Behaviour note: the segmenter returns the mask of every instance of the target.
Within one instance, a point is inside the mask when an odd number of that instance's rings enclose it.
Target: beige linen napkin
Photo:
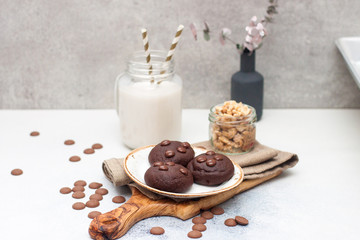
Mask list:
[[[258,142],[256,142],[252,151],[246,154],[234,155],[228,155],[229,158],[239,164],[242,168],[244,172],[244,179],[253,179],[265,177],[279,171],[283,171],[296,165],[299,160],[296,154],[280,151],[263,145]],[[122,158],[113,158],[104,161],[102,166],[105,176],[116,186],[122,186],[127,185],[136,187],[147,196],[152,199],[159,199],[163,197],[151,192],[132,182],[125,172],[123,165],[124,159]],[[201,147],[207,150],[214,150],[210,142],[207,141],[196,143],[191,146]]]

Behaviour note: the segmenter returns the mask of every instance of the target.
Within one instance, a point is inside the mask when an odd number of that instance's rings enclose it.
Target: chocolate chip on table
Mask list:
[[[224,209],[218,206],[216,206],[214,207],[210,210],[214,215],[220,215],[224,213]]]
[[[99,201],[103,200],[103,196],[100,194],[93,194],[88,198],[91,200],[95,200]]]
[[[166,146],[170,144],[172,142],[168,140],[165,140],[161,142],[160,145],[162,146]]]
[[[215,155],[215,152],[213,151],[208,151],[207,150],[206,155]]]
[[[156,235],[160,235],[164,233],[166,231],[161,227],[152,227],[150,231],[151,234]]]
[[[178,146],[177,151],[181,153],[186,153],[186,148],[184,147],[179,147]]]
[[[201,163],[207,161],[207,160],[206,156],[203,155],[196,158],[197,163],[198,162]]]
[[[108,194],[108,190],[104,188],[100,188],[96,190],[95,193],[97,194],[104,195]]]
[[[73,156],[69,158],[69,161],[73,162],[77,162],[81,160],[82,159],[78,156]]]
[[[93,182],[89,184],[89,188],[93,189],[97,189],[103,186],[103,184],[97,182]]]
[[[187,170],[184,168],[180,168],[180,170],[179,171],[186,176],[188,175],[188,170]]]
[[[175,156],[175,152],[171,150],[167,150],[165,153],[165,157],[167,158],[171,158],[171,157]]]
[[[206,161],[206,165],[210,167],[212,167],[216,165],[216,160],[212,159],[210,159]]]
[[[168,171],[168,167],[164,165],[161,165],[161,167],[160,165],[158,169],[162,171]]]
[[[235,219],[236,223],[243,226],[248,225],[249,222],[248,221],[246,218],[240,216],[236,216]]]
[[[192,228],[192,230],[200,231],[201,232],[206,230],[208,228],[203,224],[194,224]]]
[[[176,165],[175,164],[174,162],[165,162],[165,165],[172,166]]]
[[[93,211],[89,213],[88,216],[90,219],[93,219],[98,216],[101,215],[101,212],[97,211]]]
[[[202,237],[202,233],[200,231],[194,230],[192,231],[191,231],[186,235],[190,238],[198,238]]]
[[[78,191],[83,192],[85,191],[85,188],[82,186],[78,185],[76,187],[75,185],[72,189],[73,192],[80,192]]]
[[[122,203],[126,201],[126,199],[122,196],[115,196],[114,198],[113,196],[112,202],[117,203]]]
[[[86,181],[82,180],[79,180],[75,182],[74,185],[75,186],[83,186],[83,187],[87,185]]]
[[[88,148],[83,151],[85,154],[93,154],[95,152],[94,149],[90,148]]]
[[[237,225],[236,221],[234,220],[236,219],[230,218],[228,219],[226,219],[224,223],[226,226],[232,227]]]
[[[194,224],[205,224],[206,223],[206,219],[203,217],[198,216],[198,217],[193,218],[192,221]]]
[[[38,136],[41,134],[37,131],[34,131],[30,133],[30,136]]]
[[[71,145],[75,144],[75,141],[70,139],[66,140],[64,142],[65,145]]]
[[[72,189],[68,187],[64,187],[60,189],[60,193],[63,194],[68,194],[73,191],[72,190]]]
[[[11,172],[11,174],[15,176],[22,175],[23,173],[24,172],[20,169],[13,169]]]
[[[100,143],[96,143],[92,145],[92,149],[102,149],[103,147]]]
[[[80,202],[77,202],[73,204],[72,207],[73,209],[77,210],[81,210],[85,208],[86,207],[84,203]]]
[[[205,211],[201,213],[201,217],[203,217],[208,220],[208,219],[212,219],[214,216],[212,212],[208,211]]]
[[[77,191],[73,193],[72,196],[72,197],[76,199],[80,199],[85,197],[85,193],[81,192],[82,191]]]
[[[99,201],[95,200],[90,200],[86,202],[86,207],[93,208],[98,207],[100,205]]]

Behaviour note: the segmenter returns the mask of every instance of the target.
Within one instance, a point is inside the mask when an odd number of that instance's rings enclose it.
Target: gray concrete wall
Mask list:
[[[150,35],[150,44],[153,49],[168,49],[179,22],[187,27],[192,22],[199,24],[206,19],[214,35],[210,42],[204,41],[202,37],[195,43],[188,28],[184,30],[182,40],[175,57],[178,74],[182,76],[184,83],[184,108],[205,108],[228,99],[230,95],[230,76],[239,69],[239,56],[232,45],[221,46],[218,40],[218,33],[222,26],[232,28],[234,39],[244,39],[244,28],[252,15],[263,16],[267,6],[267,0],[201,0],[180,0],[176,1],[154,0],[137,1],[114,0],[61,0],[57,1],[39,0],[0,0],[0,108],[6,109],[39,108],[114,108],[113,91],[115,77],[125,69],[125,64],[131,53],[142,48],[140,28],[147,27]],[[316,107],[327,108],[360,108],[360,92],[346,67],[345,63],[333,42],[338,38],[344,36],[360,36],[360,0],[333,1],[329,0],[280,0],[275,23],[268,26],[269,35],[265,40],[263,47],[257,51],[257,70],[265,76],[265,99],[264,103],[266,108],[310,108]]]

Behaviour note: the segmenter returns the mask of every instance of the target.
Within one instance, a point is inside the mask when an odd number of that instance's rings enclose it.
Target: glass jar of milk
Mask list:
[[[123,143],[130,148],[135,148],[158,143],[165,139],[178,140],[181,134],[182,92],[182,79],[175,73],[173,60],[165,62],[167,52],[163,51],[152,51],[150,64],[146,62],[145,52],[136,52],[128,63],[126,72],[117,77],[115,91],[115,97],[117,112],[120,119],[121,133]]]

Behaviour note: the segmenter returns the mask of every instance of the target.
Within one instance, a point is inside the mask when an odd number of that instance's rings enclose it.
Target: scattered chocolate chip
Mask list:
[[[93,194],[88,198],[91,200],[95,200],[99,201],[103,200],[103,196],[100,194]]]
[[[103,184],[97,182],[93,182],[89,184],[89,188],[93,189],[97,189],[103,186]]]
[[[72,196],[72,197],[76,199],[80,199],[85,197],[85,193],[81,192],[82,191],[77,191],[73,193]]]
[[[201,213],[201,216],[205,218],[206,219],[212,219],[214,217],[213,213],[212,213],[209,211],[205,211]]]
[[[171,157],[175,156],[175,152],[171,150],[167,150],[165,153],[165,157],[167,158],[171,158]]]
[[[126,199],[122,196],[117,196],[113,197],[112,201],[115,203],[122,203],[126,201]]]
[[[162,162],[155,162],[153,165],[154,167],[164,165],[164,163]]]
[[[77,162],[81,160],[82,159],[78,156],[73,156],[69,158],[69,161],[73,162]]]
[[[159,166],[159,170],[164,171],[168,171],[168,167],[164,165],[160,165],[162,166]]]
[[[104,147],[99,143],[94,144],[92,145],[92,149],[101,149]]]
[[[181,143],[182,146],[186,148],[189,148],[190,146],[191,145],[187,142],[185,142]]]
[[[166,165],[170,166],[174,166],[176,164],[173,162],[165,162]]]
[[[180,170],[179,171],[186,176],[188,175],[188,170],[184,169],[185,168],[180,168]]]
[[[160,145],[162,146],[166,146],[170,144],[172,142],[168,140],[165,140],[161,142]]]
[[[95,152],[94,149],[90,148],[88,148],[83,151],[85,154],[93,154]]]
[[[22,175],[23,173],[24,172],[20,169],[13,169],[11,172],[11,174],[15,176]]]
[[[73,204],[72,207],[73,209],[77,210],[81,210],[85,208],[86,207],[84,203],[80,202],[77,202]]]
[[[100,205],[99,201],[95,200],[90,200],[86,202],[86,207],[93,208],[98,207]]]
[[[177,151],[181,153],[186,153],[186,148],[184,147],[179,147],[178,146]]]
[[[97,211],[93,211],[89,213],[88,216],[90,219],[93,219],[98,216],[101,215],[101,212]]]
[[[75,182],[74,185],[75,186],[83,186],[83,187],[87,185],[86,181],[82,180],[79,180]]]
[[[69,140],[65,140],[64,143],[66,145],[71,145],[75,144],[75,141],[70,139]]]
[[[210,167],[212,167],[216,165],[216,160],[212,159],[210,159],[206,161],[206,165]]]
[[[206,223],[206,219],[203,217],[198,216],[198,217],[193,218],[192,221],[194,224],[205,224]]]
[[[240,216],[236,216],[235,219],[236,223],[243,226],[248,225],[249,222],[248,221],[246,218]]]
[[[150,231],[151,234],[156,235],[160,235],[164,233],[166,231],[161,227],[152,227]]]
[[[197,163],[198,162],[201,163],[206,161],[207,160],[206,156],[203,155],[196,158]]]
[[[64,187],[60,189],[60,193],[63,194],[68,194],[73,191],[72,190],[72,189],[68,187]]]
[[[222,161],[223,159],[223,157],[219,155],[215,155],[214,158],[216,161]]]
[[[226,226],[232,227],[237,225],[236,221],[234,220],[236,219],[230,218],[228,219],[226,219],[224,223]]]
[[[200,231],[201,232],[206,230],[208,228],[203,224],[194,224],[192,228],[192,230]]]
[[[97,194],[104,195],[108,194],[108,190],[104,188],[100,188],[96,190],[95,193]]]
[[[210,210],[214,215],[220,215],[224,213],[224,209],[218,206],[216,206],[214,207]]]
[[[206,155],[215,155],[215,152],[213,151],[208,151],[207,150]]]
[[[194,230],[192,231],[191,231],[186,235],[190,238],[198,238],[202,237],[202,233],[200,231]]]
[[[82,186],[79,185],[75,186],[72,188],[73,193],[74,192],[84,192],[85,190],[86,189]]]
[[[38,136],[41,134],[37,131],[34,131],[30,133],[30,136]]]

